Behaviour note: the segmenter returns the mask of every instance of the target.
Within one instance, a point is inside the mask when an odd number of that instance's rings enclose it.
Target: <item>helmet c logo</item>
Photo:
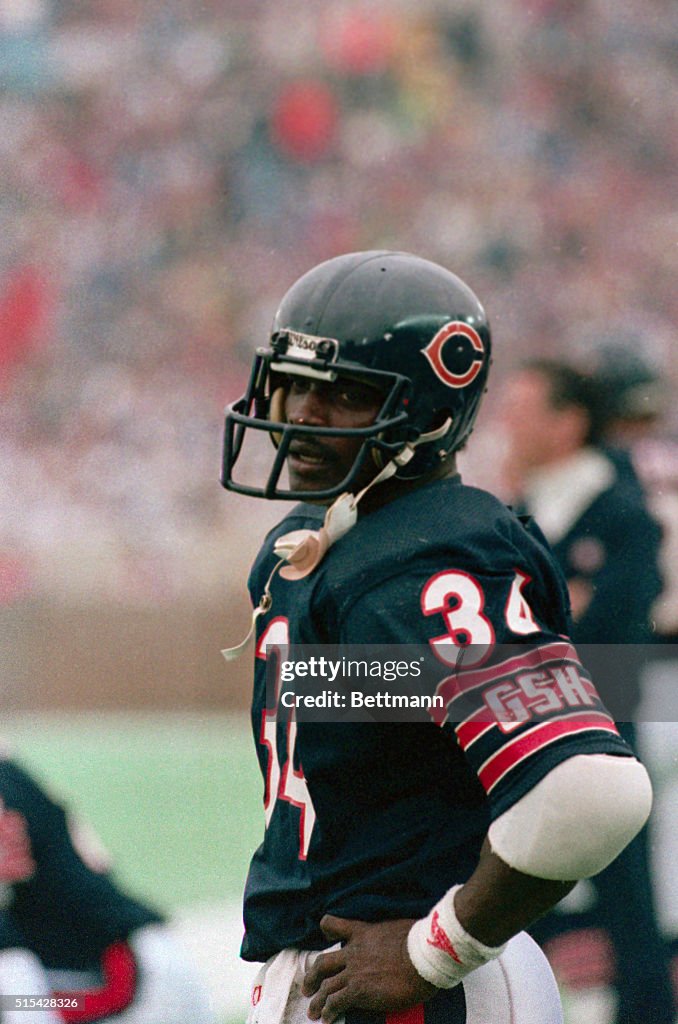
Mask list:
[[[423,351],[433,370],[440,380],[447,385],[454,388],[463,388],[472,382],[479,374],[483,366],[485,351],[483,342],[477,331],[469,325],[460,321],[452,321],[442,327]],[[469,341],[474,351],[478,353],[478,357],[473,357],[467,370],[462,373],[455,373],[446,365],[443,359],[443,352],[446,341],[455,336],[461,336]]]

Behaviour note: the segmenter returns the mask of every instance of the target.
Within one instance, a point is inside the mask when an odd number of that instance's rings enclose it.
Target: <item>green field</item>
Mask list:
[[[248,859],[262,835],[261,784],[246,718],[190,715],[108,715],[24,716],[3,722],[3,735],[19,758],[68,804],[77,809],[98,834],[113,858],[117,877],[135,892],[171,911],[198,903],[239,901]]]

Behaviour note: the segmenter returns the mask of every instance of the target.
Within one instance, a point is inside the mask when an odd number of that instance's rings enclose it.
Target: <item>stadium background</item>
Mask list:
[[[81,806],[114,854],[120,875],[134,890],[177,912],[184,933],[206,962],[227,1016],[242,1004],[231,965],[237,940],[237,903],[248,854],[259,833],[259,789],[245,725],[248,667],[227,668],[218,651],[243,636],[248,615],[244,577],[263,532],[281,510],[223,494],[218,484],[223,404],[244,386],[253,347],[264,340],[276,301],[298,273],[341,251],[381,246],[415,251],[454,268],[485,299],[497,342],[493,387],[470,447],[467,480],[496,486],[500,442],[493,427],[502,377],[526,355],[581,353],[610,337],[635,339],[673,387],[678,383],[677,328],[678,8],[669,0],[452,0],[329,0],[322,4],[280,0],[0,0],[0,466],[0,605],[3,732],[29,764]],[[670,784],[674,755],[664,748],[663,763]]]

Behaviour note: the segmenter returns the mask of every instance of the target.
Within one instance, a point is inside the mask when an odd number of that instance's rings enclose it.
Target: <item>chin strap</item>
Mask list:
[[[416,441],[407,443],[356,496],[346,491],[340,495],[328,509],[323,523],[319,530],[304,529],[290,532],[278,538],[274,545],[274,553],[279,559],[269,576],[258,605],[253,611],[249,631],[245,638],[236,646],[220,651],[227,661],[235,660],[249,647],[254,637],[257,619],[271,609],[272,599],[270,588],[274,577],[279,570],[281,577],[289,581],[300,580],[311,574],[318,566],[331,546],[351,530],[357,521],[359,503],[371,488],[393,476],[414,457],[417,446],[437,439],[446,433],[451,423],[449,418],[443,426],[420,436]]]
[[[283,564],[284,560],[281,557],[274,567],[266,583],[258,605],[253,611],[249,630],[247,634],[241,642],[232,647],[224,649],[221,652],[226,661],[231,661],[237,659],[250,645],[254,637],[255,633],[256,622],[260,615],[264,614],[271,608],[272,602],[272,596],[270,592],[270,587],[276,573]]]

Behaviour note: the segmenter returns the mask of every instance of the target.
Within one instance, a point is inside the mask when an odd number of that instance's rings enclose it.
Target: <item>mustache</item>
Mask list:
[[[338,459],[337,453],[329,446],[314,438],[299,440],[293,440],[290,444],[288,451],[289,454],[303,457],[308,456],[314,458],[321,458],[325,461],[334,462]]]

